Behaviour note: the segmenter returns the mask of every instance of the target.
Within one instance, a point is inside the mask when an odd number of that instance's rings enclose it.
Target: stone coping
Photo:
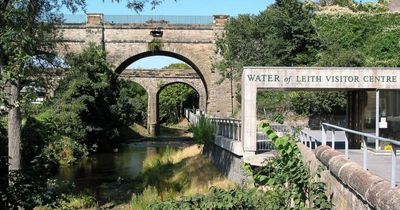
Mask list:
[[[237,156],[243,156],[243,153],[242,142],[238,141],[235,141],[225,137],[218,135],[216,135],[214,141],[215,144],[224,149],[236,155]]]
[[[328,167],[329,171],[345,185],[352,189],[372,207],[378,209],[400,209],[400,188],[391,188],[389,181],[363,169],[360,165],[352,161],[345,159],[344,154],[334,150],[330,147],[325,145],[323,146],[319,146],[315,151],[315,155],[318,160],[322,162],[322,164]]]

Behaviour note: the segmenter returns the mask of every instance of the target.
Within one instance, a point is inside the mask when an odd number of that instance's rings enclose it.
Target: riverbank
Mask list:
[[[136,178],[130,179],[120,178],[114,181],[100,184],[96,190],[80,191],[66,196],[67,201],[63,203],[63,208],[70,209],[144,209],[151,203],[196,194],[206,194],[211,186],[215,186],[226,189],[234,186],[234,183],[223,177],[207,158],[201,155],[202,146],[196,145],[193,145],[180,148],[165,147],[158,152],[148,155],[143,162],[143,169]],[[47,208],[37,208],[41,210]]]

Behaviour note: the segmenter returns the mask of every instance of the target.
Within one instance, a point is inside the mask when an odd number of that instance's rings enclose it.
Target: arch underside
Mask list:
[[[208,97],[208,88],[207,83],[204,76],[198,66],[192,61],[188,58],[180,54],[173,52],[168,51],[164,51],[158,50],[160,51],[148,51],[136,54],[136,55],[130,57],[124,61],[116,68],[115,72],[119,74],[121,74],[128,66],[136,61],[140,60],[140,59],[152,56],[166,56],[175,58],[180,60],[184,62],[190,66],[193,70],[195,70],[203,84],[205,92],[205,97],[207,101]]]

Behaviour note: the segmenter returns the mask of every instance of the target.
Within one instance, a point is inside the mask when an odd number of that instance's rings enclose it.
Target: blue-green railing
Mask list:
[[[109,24],[118,24],[141,23],[162,22],[170,24],[181,24],[188,25],[186,24],[211,25],[213,22],[213,16],[184,16],[162,15],[104,15],[103,18],[104,23]],[[79,24],[86,23],[86,15],[64,15],[64,23],[75,23]]]
[[[209,16],[179,16],[161,15],[157,16],[147,15],[105,15],[104,17],[104,21],[105,23],[114,24],[118,24],[139,23],[160,22],[164,22],[170,24],[198,24],[205,25],[212,24],[213,22],[213,17]]]

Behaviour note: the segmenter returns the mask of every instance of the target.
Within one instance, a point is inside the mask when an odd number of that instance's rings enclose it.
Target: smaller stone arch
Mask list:
[[[159,133],[158,98],[159,93],[166,87],[173,84],[178,83],[182,83],[188,85],[194,89],[198,93],[199,97],[199,108],[205,111],[207,98],[206,90],[202,82],[198,76],[192,76],[190,72],[186,72],[185,70],[147,70],[148,71],[141,70],[137,70],[130,73],[126,73],[124,72],[120,74],[120,78],[126,80],[135,82],[143,87],[147,91],[148,97],[147,122],[147,128],[150,135],[155,136]],[[162,75],[162,72],[166,72],[167,71],[169,76]]]
[[[156,94],[156,107],[155,105],[156,111],[157,124],[156,131],[156,135],[160,134],[159,133],[159,96],[162,91],[167,87],[176,84],[182,84],[186,85],[190,87],[197,93],[199,102],[198,100],[199,109],[201,106],[205,106],[206,101],[205,96],[205,92],[198,84],[198,83],[182,80],[175,80],[177,81],[173,81],[162,83],[160,83],[158,87],[159,87]]]

